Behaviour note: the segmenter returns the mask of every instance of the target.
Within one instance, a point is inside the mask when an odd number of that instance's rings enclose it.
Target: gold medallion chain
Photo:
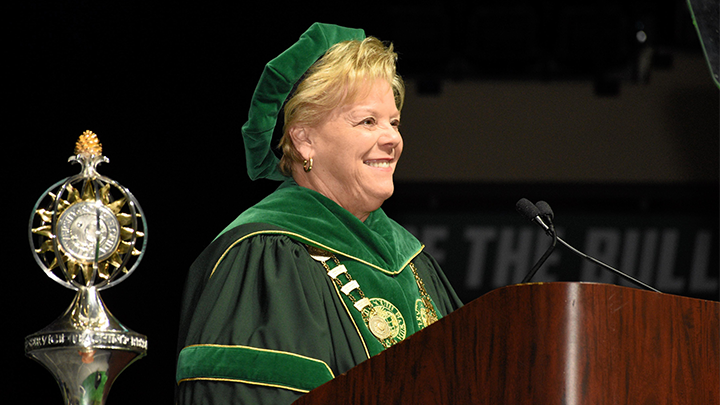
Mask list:
[[[366,296],[355,279],[354,280],[345,267],[334,254],[312,246],[307,246],[311,257],[322,264],[328,274],[339,290],[347,296],[361,315],[367,327],[386,349],[399,341],[392,336],[390,326]],[[424,315],[425,326],[438,320],[436,311],[413,262],[408,265],[413,273],[421,296],[421,300],[428,312]],[[332,268],[327,263],[331,258],[336,266]]]
[[[426,326],[431,324],[437,321],[438,319],[437,313],[431,300],[429,295],[426,290],[423,282],[418,273],[414,263],[410,262],[409,265],[413,273],[421,295],[421,299],[427,311],[425,322]]]

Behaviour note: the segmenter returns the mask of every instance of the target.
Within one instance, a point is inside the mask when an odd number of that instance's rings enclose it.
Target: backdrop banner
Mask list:
[[[670,215],[576,214],[564,215],[555,221],[558,235],[575,248],[630,275],[662,292],[704,299],[718,300],[718,228],[716,222],[709,222],[706,216],[687,214]],[[463,300],[467,302],[493,289],[520,282],[551,243],[551,239],[537,226],[514,213],[500,214],[430,213],[395,213],[395,219],[412,232],[425,244],[427,249],[439,262]],[[555,250],[531,281],[536,282],[569,281],[598,282],[634,286],[612,273],[580,257],[558,243]]]

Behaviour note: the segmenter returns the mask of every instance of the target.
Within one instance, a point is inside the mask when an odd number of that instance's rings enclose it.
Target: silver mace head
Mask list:
[[[99,295],[99,291],[120,283],[136,269],[143,255],[147,237],[145,218],[136,199],[124,186],[96,172],[98,164],[110,162],[102,153],[102,148],[95,134],[85,130],[76,144],[75,154],[68,161],[81,164],[81,172],[55,184],[39,199],[34,209],[29,228],[29,234],[35,260],[49,277],[60,284],[76,291],[75,298],[64,314],[46,327],[25,338],[25,353],[48,369],[57,381],[67,404],[88,405],[103,405],[116,377],[130,364],[147,354],[147,338],[125,327],[110,313]]]

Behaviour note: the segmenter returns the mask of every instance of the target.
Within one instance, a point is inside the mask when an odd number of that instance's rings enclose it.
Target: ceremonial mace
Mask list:
[[[25,352],[27,356],[39,362],[52,373],[60,388],[67,405],[103,405],[116,378],[127,366],[147,354],[147,338],[123,326],[108,310],[98,293],[123,281],[136,269],[142,258],[147,239],[145,218],[137,201],[130,191],[115,181],[98,173],[97,166],[101,163],[109,163],[95,134],[86,130],[76,143],[75,154],[67,161],[80,164],[81,172],[55,184],[41,196],[33,210],[29,227],[30,242],[35,260],[48,277],[77,293],[66,312],[45,328],[25,338]]]

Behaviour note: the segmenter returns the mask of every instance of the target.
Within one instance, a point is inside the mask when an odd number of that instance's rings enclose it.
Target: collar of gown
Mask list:
[[[409,232],[386,215],[382,209],[372,212],[363,223],[335,202],[315,191],[299,186],[292,179],[288,179],[274,192],[255,205],[244,212],[225,229],[223,233],[238,226],[248,224],[268,224],[283,230],[270,230],[260,233],[275,233],[284,234],[296,240],[366,264],[381,271],[392,274],[397,274],[416,256],[422,251],[423,245]]]

